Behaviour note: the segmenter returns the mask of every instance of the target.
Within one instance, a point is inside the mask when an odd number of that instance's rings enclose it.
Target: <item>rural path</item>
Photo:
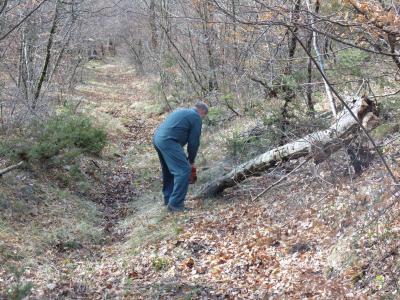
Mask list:
[[[108,154],[114,157],[111,167],[115,169],[115,178],[121,178],[121,191],[116,190],[106,201],[113,215],[110,235],[118,238],[111,239],[111,243],[101,248],[101,259],[81,264],[75,280],[89,283],[86,293],[99,296],[122,297],[139,299],[158,298],[216,298],[234,294],[240,297],[265,297],[269,295],[277,297],[333,297],[341,294],[343,286],[335,281],[330,282],[326,277],[325,256],[335,233],[329,229],[329,225],[314,221],[314,209],[291,208],[281,202],[271,206],[265,202],[249,203],[244,194],[239,192],[228,201],[190,202],[191,206],[198,207],[195,211],[185,214],[169,215],[161,204],[158,160],[151,146],[151,134],[162,119],[162,109],[155,99],[153,78],[138,78],[126,62],[113,60],[106,63],[96,63],[90,64],[84,78],[84,84],[79,87],[79,96],[83,98],[82,108],[94,116],[100,123],[107,124],[111,142]],[[292,194],[301,193],[306,177],[291,186]],[[134,194],[126,196],[126,186],[134,188]],[[282,200],[288,191],[276,194],[274,198]],[[110,188],[116,184],[115,179],[111,179]],[[290,208],[293,215],[286,216]],[[324,238],[320,236],[320,232],[325,232]],[[321,247],[322,243],[326,245],[325,251]],[[324,290],[318,290],[320,286],[325,286]],[[282,223],[282,217],[288,220]]]
[[[92,116],[97,124],[105,127],[109,138],[109,144],[104,151],[102,158],[93,160],[99,170],[91,175],[96,186],[91,188],[90,199],[97,203],[103,219],[100,230],[105,231],[107,242],[74,252],[68,251],[59,255],[55,260],[55,268],[62,271],[53,278],[59,283],[44,286],[44,293],[49,296],[98,299],[129,297],[131,293],[131,279],[129,274],[133,272],[133,267],[129,268],[131,257],[139,253],[141,246],[152,243],[174,232],[174,225],[163,227],[162,222],[173,223],[161,203],[158,159],[151,143],[153,131],[162,119],[162,106],[156,102],[155,87],[155,79],[151,77],[137,77],[133,68],[129,62],[118,57],[100,61],[90,61],[82,74],[82,82],[76,87],[75,102],[78,110]],[[100,185],[95,180],[101,177]]]
[[[330,282],[326,277],[325,257],[335,233],[329,229],[329,225],[315,221],[314,208],[291,207],[282,200],[291,191],[283,190],[268,202],[279,199],[272,207],[266,202],[250,203],[241,191],[221,201],[189,202],[197,208],[189,213],[173,215],[167,213],[161,204],[158,160],[152,148],[151,141],[152,132],[162,119],[162,109],[155,99],[153,77],[141,78],[136,76],[133,69],[126,62],[116,59],[103,63],[90,63],[84,77],[84,83],[78,87],[79,95],[83,99],[81,108],[93,115],[98,122],[107,126],[111,144],[105,155],[113,157],[110,166],[114,173],[109,188],[121,187],[105,198],[106,216],[111,214],[109,229],[110,243],[100,248],[100,259],[84,261],[74,273],[76,282],[87,282],[85,291],[86,295],[96,295],[99,299],[107,295],[111,298],[125,297],[129,299],[172,298],[220,298],[226,295],[261,298],[269,295],[277,297],[333,297],[341,294],[344,286],[336,281]],[[307,178],[302,178],[290,187],[292,194],[301,193]],[[133,195],[127,190],[127,186],[133,189]],[[320,236],[320,232],[325,232],[324,238]],[[320,286],[325,286],[324,290],[319,290]]]
[[[100,204],[103,218],[102,230],[107,233],[107,242],[101,245],[93,245],[90,249],[68,253],[58,259],[55,269],[59,271],[57,287],[45,292],[49,295],[70,298],[111,299],[251,299],[335,299],[354,296],[354,279],[358,271],[353,268],[344,269],[344,276],[338,276],[339,270],[331,267],[329,263],[342,258],[345,246],[332,253],[333,248],[350,225],[356,223],[369,207],[361,205],[351,185],[344,180],[328,187],[315,178],[313,171],[307,167],[297,172],[276,188],[254,202],[250,201],[251,193],[270,185],[276,178],[269,176],[256,178],[238,188],[234,188],[218,199],[187,202],[194,210],[187,213],[169,214],[162,204],[160,192],[159,162],[151,143],[152,132],[165,116],[162,106],[157,101],[156,78],[136,76],[132,67],[126,61],[117,58],[101,62],[91,62],[83,75],[83,83],[77,87],[76,103],[80,103],[79,109],[92,115],[98,124],[106,126],[111,142],[98,162],[100,170],[106,170],[106,178],[90,197]],[[215,154],[223,156],[222,144],[231,124],[226,123],[223,128],[205,128],[202,140],[202,160],[217,166]],[[365,182],[379,175],[372,169],[353,181],[353,185],[379,190],[381,182]],[[367,190],[359,189],[358,194],[370,197]],[[200,180],[207,180],[204,174],[200,171]]]

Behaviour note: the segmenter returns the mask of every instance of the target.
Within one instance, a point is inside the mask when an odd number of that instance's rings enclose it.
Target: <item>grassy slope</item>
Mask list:
[[[79,96],[83,99],[80,109],[94,116],[99,123],[107,127],[111,141],[102,159],[97,161],[103,170],[107,170],[106,180],[96,181],[93,177],[105,177],[102,172],[89,172],[89,198],[75,194],[80,189],[75,186],[69,191],[58,187],[49,176],[37,176],[25,171],[10,174],[0,181],[0,201],[2,217],[0,223],[0,294],[18,282],[7,266],[11,265],[26,269],[21,282],[33,282],[32,294],[36,297],[74,298],[79,297],[104,299],[113,298],[142,299],[171,297],[184,299],[229,297],[331,298],[365,292],[365,288],[383,291],[393,275],[387,270],[379,274],[379,266],[371,263],[366,268],[366,255],[353,250],[347,253],[356,243],[345,240],[355,227],[361,224],[365,214],[373,209],[378,202],[389,201],[393,198],[387,192],[391,184],[383,177],[383,171],[378,163],[359,178],[351,179],[343,175],[341,155],[336,156],[338,163],[322,165],[317,169],[309,165],[255,203],[250,201],[251,197],[273,182],[278,174],[257,178],[229,191],[219,199],[201,202],[188,200],[188,205],[195,208],[194,212],[172,215],[167,213],[161,203],[158,159],[151,146],[151,134],[163,117],[151,91],[152,78],[137,78],[125,62],[111,61],[107,63],[94,63],[88,66],[85,83],[79,87]],[[225,152],[222,147],[234,131],[242,130],[244,120],[235,120],[219,128],[205,128],[199,162],[201,181],[205,181],[225,169],[229,164],[215,162],[224,160]],[[381,223],[381,227],[357,236],[357,241],[363,241],[368,255],[377,261],[389,252],[377,249],[383,235],[389,249],[399,240],[396,217]],[[107,194],[101,187],[109,180],[107,188],[130,185],[135,194],[124,200],[125,190]],[[386,150],[396,158],[400,144],[389,145]],[[391,269],[398,261],[398,256],[391,255],[392,263],[385,264]],[[82,157],[82,166],[86,171],[91,162]],[[69,241],[68,249],[60,248],[59,241]],[[398,164],[392,163],[393,168],[398,172]]]

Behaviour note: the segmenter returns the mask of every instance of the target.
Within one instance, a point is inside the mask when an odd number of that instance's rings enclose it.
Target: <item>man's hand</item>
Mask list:
[[[194,184],[197,180],[197,170],[195,165],[193,163],[191,166],[191,173],[189,179],[189,184]]]

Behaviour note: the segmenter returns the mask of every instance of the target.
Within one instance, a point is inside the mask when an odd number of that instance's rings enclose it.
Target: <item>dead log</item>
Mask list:
[[[227,188],[232,187],[243,181],[249,177],[258,175],[277,165],[287,161],[296,159],[310,155],[314,157],[315,164],[323,161],[340,148],[349,143],[359,127],[358,123],[347,110],[343,110],[337,117],[335,123],[327,129],[312,133],[292,142],[266,152],[249,161],[238,166],[228,173],[202,186],[193,198],[205,198],[215,196],[223,191]],[[378,122],[377,111],[374,103],[366,97],[355,99],[351,109],[366,128],[370,129],[376,126]]]
[[[5,174],[9,172],[22,166],[23,165],[23,161],[19,162],[18,164],[10,166],[2,170],[0,170],[0,177],[1,177]]]

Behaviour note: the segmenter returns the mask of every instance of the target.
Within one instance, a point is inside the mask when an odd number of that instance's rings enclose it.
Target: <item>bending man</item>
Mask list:
[[[202,126],[202,120],[208,113],[208,108],[206,104],[202,102],[198,102],[193,109],[179,109],[171,113],[161,125],[157,129],[153,139],[153,143],[158,153],[162,169],[163,181],[163,189],[164,203],[170,211],[177,211],[184,210],[184,201],[188,190],[189,180],[191,173],[191,166],[194,167],[196,157],[200,143],[200,139]],[[187,143],[187,157],[183,148]]]

